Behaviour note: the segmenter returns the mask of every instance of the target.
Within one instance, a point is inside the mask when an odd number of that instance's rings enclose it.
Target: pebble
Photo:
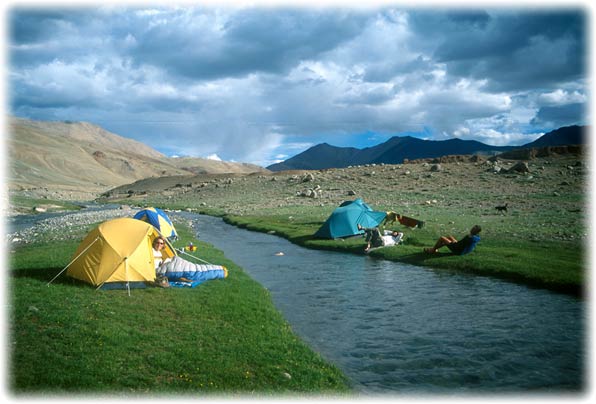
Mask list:
[[[75,232],[70,229],[74,226],[79,227],[102,222],[119,217],[133,217],[136,211],[119,209],[107,209],[103,210],[87,210],[77,211],[62,216],[52,217],[40,220],[30,227],[14,232],[9,232],[4,239],[14,245],[27,244],[35,242],[39,237],[43,236],[46,241],[65,240],[75,238],[80,240],[81,236],[80,232]]]

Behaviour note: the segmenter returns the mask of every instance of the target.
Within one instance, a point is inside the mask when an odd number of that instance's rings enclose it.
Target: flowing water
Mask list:
[[[199,238],[214,245],[270,291],[274,302],[298,335],[325,358],[339,367],[350,379],[357,390],[365,394],[423,393],[427,394],[490,393],[494,394],[527,392],[554,393],[578,393],[586,390],[587,313],[585,302],[573,297],[484,277],[407,265],[351,254],[304,249],[276,236],[243,230],[226,224],[219,218],[187,213],[176,213],[197,224]],[[23,229],[42,219],[63,214],[44,214],[11,218],[9,228]]]
[[[219,218],[179,212],[183,218],[198,222],[199,238],[214,245],[270,291],[274,302],[298,335],[325,358],[338,366],[350,378],[356,389],[364,393],[411,393],[452,394],[459,393],[580,392],[585,390],[584,372],[586,344],[584,303],[577,298],[489,278],[412,266],[350,254],[304,249],[276,236],[243,230],[226,224]]]

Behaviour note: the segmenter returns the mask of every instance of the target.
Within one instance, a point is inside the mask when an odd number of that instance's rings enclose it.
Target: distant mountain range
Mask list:
[[[375,164],[401,164],[406,159],[411,160],[425,158],[434,158],[449,155],[468,155],[472,154],[491,155],[498,154],[516,149],[577,144],[585,144],[587,136],[587,126],[570,126],[557,129],[544,135],[533,142],[518,147],[508,146],[502,147],[488,145],[477,141],[456,139],[441,141],[424,140],[408,136],[400,137],[396,136],[381,144],[372,147],[361,149],[349,147],[337,147],[324,143],[316,145],[301,153],[285,161],[268,166],[267,168],[272,171],[297,170],[309,170],[347,167],[352,165]]]
[[[7,156],[10,160],[5,174],[9,191],[34,191],[51,197],[66,196],[74,194],[98,194],[119,186],[147,178],[189,176],[198,174],[267,173],[267,169],[251,164],[217,161],[199,158],[170,158],[144,144],[109,132],[98,126],[84,122],[59,122],[37,121],[13,117],[8,118]],[[326,144],[317,145],[281,163],[267,167],[272,171],[299,169],[320,169],[372,163],[400,164],[405,159],[430,158],[453,154],[492,154],[505,152],[516,148],[490,146],[479,142],[454,139],[443,141],[427,141],[407,136],[392,138],[380,145],[363,149],[344,147],[336,147]],[[586,142],[587,127],[571,126],[548,133],[537,140],[519,148],[534,148],[572,144],[582,144]]]

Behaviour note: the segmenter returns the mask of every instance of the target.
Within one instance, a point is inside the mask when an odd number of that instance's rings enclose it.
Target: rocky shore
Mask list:
[[[81,228],[86,227],[92,224],[119,217],[131,217],[136,213],[135,209],[128,207],[122,207],[111,209],[99,209],[76,211],[65,213],[57,216],[42,218],[32,221],[30,226],[23,225],[23,228],[17,230],[13,229],[19,225],[19,217],[15,216],[9,219],[6,224],[7,229],[6,242],[9,245],[19,245],[32,243],[41,239],[48,241],[61,241],[75,238],[80,240],[81,234]]]

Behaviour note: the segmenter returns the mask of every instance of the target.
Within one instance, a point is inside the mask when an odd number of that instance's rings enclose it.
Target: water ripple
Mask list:
[[[278,237],[245,231],[226,225],[219,219],[194,215],[200,222],[201,238],[223,250],[228,257],[243,267],[254,278],[271,291],[274,302],[300,336],[315,349],[342,369],[363,393],[413,393],[510,392],[539,391],[543,392],[580,391],[584,386],[584,310],[582,302],[572,297],[482,277],[411,266],[354,255],[302,249]],[[273,254],[284,251],[283,261]]]

